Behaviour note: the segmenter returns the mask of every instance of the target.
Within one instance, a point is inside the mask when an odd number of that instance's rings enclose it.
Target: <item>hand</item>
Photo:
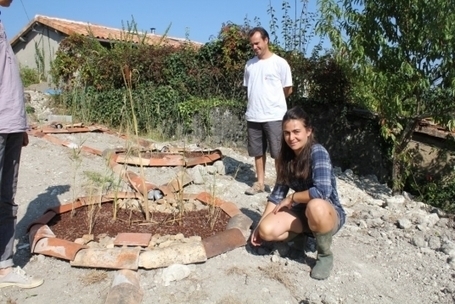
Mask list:
[[[23,139],[22,146],[25,147],[29,144],[29,141],[28,134],[29,133],[25,132],[23,134]]]
[[[292,205],[292,201],[291,197],[285,197],[280,203],[276,205],[273,211],[274,215],[275,214],[281,210],[281,209],[287,207],[289,210]]]
[[[250,241],[253,246],[260,246],[262,244],[262,240],[259,235],[258,228],[257,226],[252,233],[251,236]]]

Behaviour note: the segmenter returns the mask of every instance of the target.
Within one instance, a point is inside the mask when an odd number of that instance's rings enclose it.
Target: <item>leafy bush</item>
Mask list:
[[[426,185],[424,185],[421,191],[422,194],[420,198],[425,202],[448,212],[455,213],[455,173],[452,173],[443,177],[439,180],[432,180],[428,181]]]
[[[32,84],[36,84],[40,82],[40,79],[39,74],[37,70],[26,66],[22,66],[20,69],[20,76],[24,87],[27,87]]]

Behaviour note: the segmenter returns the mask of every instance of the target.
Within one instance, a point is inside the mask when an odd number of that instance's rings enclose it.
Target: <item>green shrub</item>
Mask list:
[[[433,206],[440,208],[445,211],[453,213],[455,212],[455,173],[452,173],[443,177],[439,180],[430,180],[427,184],[423,186],[421,192],[422,194],[420,198],[425,202]]]
[[[22,66],[20,69],[20,76],[24,87],[27,87],[32,84],[36,84],[40,82],[40,79],[39,74],[37,70],[26,66]]]

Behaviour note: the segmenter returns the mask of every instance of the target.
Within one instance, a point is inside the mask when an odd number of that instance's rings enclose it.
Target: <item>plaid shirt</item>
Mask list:
[[[330,157],[326,149],[321,144],[316,144],[312,146],[311,155],[312,177],[306,180],[300,179],[291,180],[290,185],[279,184],[277,183],[274,187],[272,192],[268,197],[268,201],[277,204],[283,200],[291,189],[297,192],[308,190],[311,198],[320,198],[330,202],[337,210],[337,211],[343,215],[345,214],[339,199],[336,187],[336,180],[332,168]]]

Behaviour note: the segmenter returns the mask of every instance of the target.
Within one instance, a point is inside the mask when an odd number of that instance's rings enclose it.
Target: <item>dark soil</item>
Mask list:
[[[187,211],[183,215],[166,213],[154,212],[150,218],[150,222],[145,222],[145,217],[141,212],[122,209],[118,210],[116,220],[113,219],[113,209],[114,205],[111,203],[105,203],[101,205],[86,206],[76,209],[72,215],[70,211],[56,216],[47,224],[57,237],[65,240],[72,241],[89,233],[90,213],[92,219],[93,227],[91,232],[95,237],[96,241],[100,235],[107,235],[114,238],[118,233],[134,232],[135,233],[147,233],[165,235],[173,235],[181,233],[186,237],[197,236],[204,238],[214,235],[220,231],[224,231],[230,218],[226,213],[219,208],[205,209],[197,211]]]

